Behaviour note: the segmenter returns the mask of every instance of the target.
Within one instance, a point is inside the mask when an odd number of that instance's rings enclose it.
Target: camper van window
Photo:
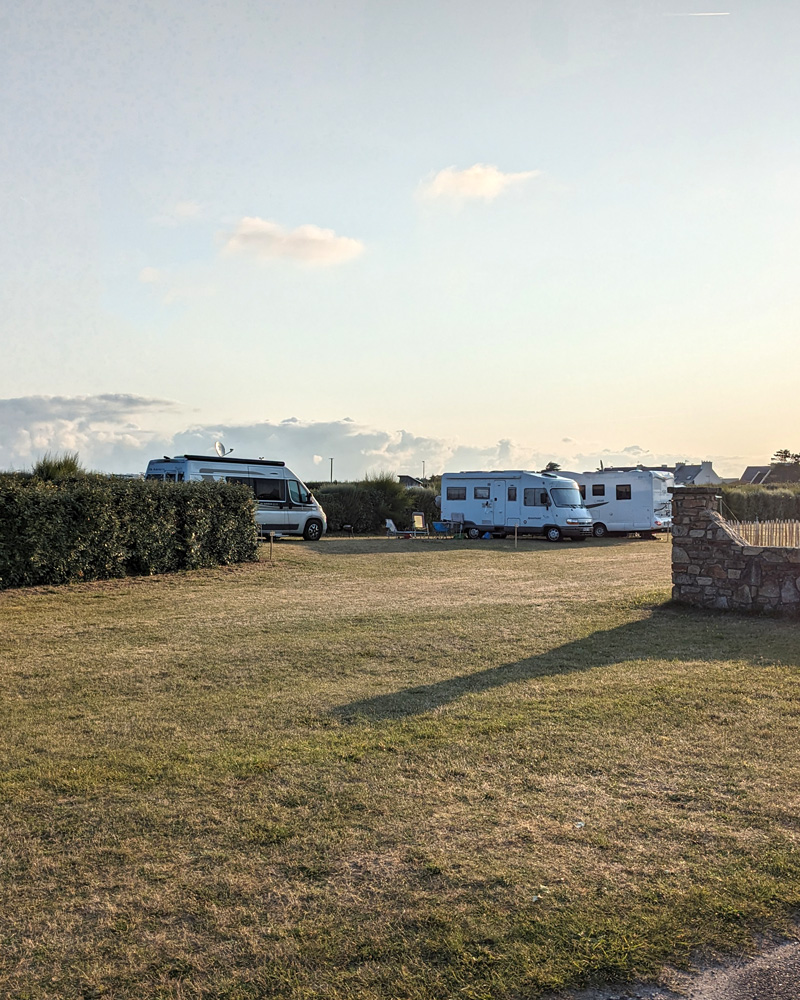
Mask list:
[[[605,484],[592,484],[592,496],[605,496]]]
[[[305,504],[309,502],[309,497],[307,492],[297,481],[289,480],[288,483],[288,487],[289,497],[292,503],[301,504]]]
[[[165,473],[164,477],[165,481],[174,482],[176,481],[176,474],[174,473]]]
[[[509,486],[508,491],[507,498],[509,502],[516,502],[517,498],[517,490],[516,486]]]
[[[276,501],[281,502],[285,500],[285,484],[284,480],[272,479],[268,480],[264,479],[254,479],[253,482],[256,499],[262,501]]]
[[[490,498],[490,487],[474,487],[474,499],[487,500]]]
[[[446,500],[466,500],[466,487],[454,487],[448,486],[446,492]]]
[[[548,503],[548,496],[547,491],[541,490],[534,488],[525,488],[523,492],[523,502],[525,506],[546,506]]]
[[[586,488],[585,484],[580,484],[579,487],[581,498],[585,500],[586,496]]]
[[[145,476],[145,480],[152,481],[163,481],[163,474],[157,473],[150,473]]]
[[[559,487],[551,489],[551,494],[553,501],[557,507],[578,507],[582,506],[582,498],[578,488],[565,488]]]
[[[631,484],[621,484],[616,486],[616,500],[631,500]]]

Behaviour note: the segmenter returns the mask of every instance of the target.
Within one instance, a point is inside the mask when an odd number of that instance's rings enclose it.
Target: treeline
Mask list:
[[[389,474],[380,474],[358,482],[329,484],[325,483],[308,483],[326,513],[329,531],[340,531],[347,525],[356,533],[383,532],[387,518],[392,519],[399,530],[410,528],[412,514],[418,511],[424,513],[428,522],[438,519],[439,511],[435,503],[437,491],[431,488],[417,488],[407,489]]]
[[[772,487],[752,485],[732,485],[720,487],[722,499],[722,514],[729,519],[742,521],[765,520],[788,520],[800,519],[800,483]]]
[[[0,474],[0,588],[52,584],[169,572],[258,559],[258,546],[251,491],[244,486],[219,483],[167,483],[117,479],[80,473],[71,478],[62,474],[50,479],[34,474]]]

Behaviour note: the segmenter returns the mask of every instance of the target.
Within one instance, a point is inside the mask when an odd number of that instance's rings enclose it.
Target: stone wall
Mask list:
[[[758,613],[773,613],[800,617],[800,548],[780,548],[749,545],[718,512],[719,498],[714,487],[677,487],[669,491],[673,494],[672,560],[673,600],[705,608],[728,609]]]

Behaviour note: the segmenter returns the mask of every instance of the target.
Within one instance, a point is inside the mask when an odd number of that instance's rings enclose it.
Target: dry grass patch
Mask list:
[[[663,961],[749,946],[754,932],[788,926],[800,898],[800,726],[797,625],[786,622],[698,614],[668,607],[669,545],[618,541],[573,545],[425,542],[327,540],[317,546],[288,542],[276,545],[276,563],[0,595],[0,762],[0,994],[23,997],[203,997],[516,998],[563,986],[656,974]]]

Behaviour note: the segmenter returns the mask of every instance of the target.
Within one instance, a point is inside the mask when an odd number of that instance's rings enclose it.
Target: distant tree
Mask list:
[[[65,452],[61,454],[48,452],[33,465],[33,475],[38,478],[48,480],[69,479],[85,475],[85,470],[80,462],[78,452]]]
[[[772,460],[772,464],[786,464],[794,457],[789,449],[779,449],[774,453]]]
[[[789,457],[791,457],[791,461],[793,465],[800,465],[800,453],[794,453]]]
[[[542,471],[545,472],[555,472],[560,471],[561,467],[560,464],[554,461],[549,461],[545,467]]]

